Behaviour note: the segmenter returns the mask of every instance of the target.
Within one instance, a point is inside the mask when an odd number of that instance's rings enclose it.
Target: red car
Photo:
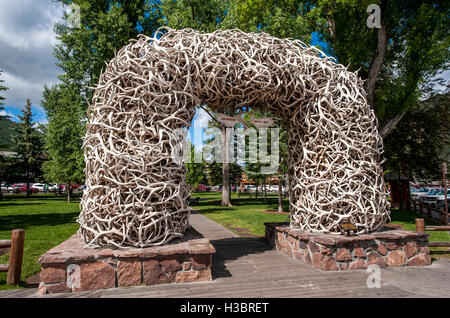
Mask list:
[[[205,192],[209,191],[209,188],[206,186],[202,184],[199,184],[197,187],[197,191],[201,192]]]
[[[74,190],[82,186],[78,185],[74,184],[75,185],[71,185],[70,188],[72,190]],[[66,187],[65,183],[64,185],[63,183],[61,186],[62,191],[65,191]]]
[[[25,184],[13,184],[12,186],[17,189],[21,191],[19,192],[25,192],[26,194],[27,190],[27,185]],[[30,186],[29,189],[30,189],[32,193],[37,193],[38,191],[38,189],[34,187]]]

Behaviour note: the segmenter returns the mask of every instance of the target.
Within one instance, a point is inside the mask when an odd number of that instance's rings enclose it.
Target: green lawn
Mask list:
[[[288,217],[284,215],[278,215],[262,213],[260,212],[269,210],[276,211],[278,206],[277,194],[269,194],[268,203],[264,204],[262,199],[255,200],[253,194],[253,199],[248,199],[248,194],[241,195],[241,199],[237,200],[236,193],[232,195],[233,208],[224,208],[220,207],[221,193],[194,193],[191,197],[201,197],[199,205],[192,207],[201,213],[226,227],[230,228],[228,224],[233,224],[233,227],[244,227],[250,229],[250,233],[263,236],[265,232],[263,222],[279,222],[288,221]],[[425,218],[425,225],[439,225],[439,223],[415,212],[405,210],[391,209],[391,223],[402,225],[405,229],[415,231],[415,218]],[[450,235],[444,231],[437,231],[435,232],[428,232],[430,235],[429,241],[450,241]],[[284,211],[288,211],[288,200],[283,200]]]
[[[75,221],[79,213],[79,200],[72,203],[67,203],[64,198],[57,198],[53,195],[34,195],[28,199],[24,196],[5,196],[0,203],[0,239],[10,239],[12,229],[25,229],[25,241],[21,280],[21,286],[24,286],[24,280],[41,270],[38,262],[39,257],[48,250],[67,239],[77,231],[78,227]],[[0,273],[0,289],[12,288],[6,285],[6,273]],[[4,264],[8,263],[8,254],[0,257],[0,263]]]
[[[419,213],[406,210],[391,209],[391,215],[392,223],[403,225],[404,229],[415,231],[415,218],[423,218],[425,221],[425,225],[429,226],[434,225],[440,225],[440,223],[434,220],[432,220],[423,215],[420,215]],[[450,236],[449,232],[445,231],[427,231],[428,234],[430,234],[429,241],[450,241]],[[448,258],[450,255],[447,251],[450,249],[446,248],[433,247],[429,249],[434,252],[437,257],[438,254],[442,257]]]
[[[40,268],[38,261],[39,257],[51,248],[64,241],[76,232],[78,225],[75,221],[79,213],[79,199],[69,204],[62,198],[58,198],[53,195],[34,195],[28,199],[23,196],[5,196],[0,203],[0,239],[9,239],[11,230],[20,228],[25,229],[25,246],[20,288],[25,286],[25,279],[37,273]],[[262,211],[277,211],[277,194],[270,194],[266,205],[261,198],[256,199],[248,197],[248,194],[242,194],[238,200],[235,193],[231,194],[233,207],[224,208],[220,206],[221,193],[193,193],[192,197],[201,197],[199,204],[193,208],[213,220],[239,234],[244,232],[264,237],[265,229],[263,223],[268,222],[285,222],[289,220],[289,216],[285,214],[276,214],[262,213]],[[415,218],[424,217],[412,212],[392,209],[392,223],[403,225],[405,229],[415,230]],[[431,232],[430,241],[450,241],[450,236],[445,232]],[[6,273],[0,273],[0,289],[15,288],[6,286]],[[0,257],[0,263],[8,263],[8,254]],[[284,210],[287,211],[289,201],[283,200]],[[438,224],[424,218],[427,225]]]
[[[238,234],[240,233],[232,228],[248,229],[246,232],[260,236],[264,236],[265,232],[264,222],[285,222],[289,221],[289,216],[284,214],[277,214],[261,213],[261,211],[277,211],[278,207],[277,195],[272,194],[268,196],[267,204],[264,204],[263,199],[254,199],[254,194],[251,200],[247,194],[242,194],[239,200],[234,192],[232,195],[232,207],[220,207],[221,197],[221,193],[194,193],[191,197],[201,197],[198,205],[191,207],[209,218],[226,227]],[[284,211],[288,211],[288,201],[284,199],[283,203],[284,207]]]

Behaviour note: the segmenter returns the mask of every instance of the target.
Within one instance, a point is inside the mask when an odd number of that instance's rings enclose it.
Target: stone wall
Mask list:
[[[430,251],[427,246],[428,240],[428,234],[385,227],[384,230],[365,235],[350,236],[314,233],[310,233],[292,228],[286,223],[266,223],[266,233],[265,238],[267,243],[273,246],[280,252],[299,261],[324,271],[334,271],[361,270],[372,264],[376,264],[382,267],[422,266],[431,265]]]
[[[39,259],[41,266],[39,291],[41,294],[50,293],[70,292],[130,286],[207,281],[212,281],[211,269],[212,263],[212,255],[216,251],[207,238],[199,238],[197,234],[188,233],[180,241],[158,247],[122,249],[84,249],[84,243],[78,235],[73,236],[65,242],[50,250]]]

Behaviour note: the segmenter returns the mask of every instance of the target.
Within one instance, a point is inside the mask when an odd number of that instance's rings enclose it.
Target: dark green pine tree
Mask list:
[[[0,95],[0,111],[5,109],[4,108],[3,106],[4,104],[5,97],[4,97]],[[8,90],[8,88],[4,86],[3,87],[4,80],[1,80],[0,78],[0,92]],[[6,118],[8,116],[0,115],[0,119]],[[0,72],[0,77],[3,71],[1,69]]]
[[[31,194],[30,183],[41,174],[42,154],[42,142],[33,126],[31,106],[31,100],[27,98],[25,107],[22,111],[22,115],[18,115],[20,121],[17,125],[16,131],[17,135],[13,140],[17,154],[16,163],[18,172],[21,177],[25,179],[27,187],[27,197]]]
[[[5,175],[7,168],[6,170],[7,164],[7,158],[2,155],[0,155],[0,201],[2,198],[1,185],[1,181],[4,180]],[[0,95],[0,111],[4,110],[4,106],[3,108],[4,103],[5,97],[4,97]],[[4,86],[3,87],[4,80],[0,80],[0,92],[8,90],[8,88]],[[9,116],[1,115],[0,113],[0,121],[7,118]],[[0,72],[0,77],[3,71],[1,69]]]

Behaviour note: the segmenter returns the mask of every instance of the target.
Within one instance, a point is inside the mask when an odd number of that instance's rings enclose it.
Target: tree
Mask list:
[[[204,182],[206,179],[205,171],[206,169],[206,165],[204,161],[200,163],[198,163],[194,162],[195,156],[195,148],[192,144],[191,147],[191,154],[190,161],[185,163],[187,169],[186,180],[187,184],[188,184],[193,188],[197,187],[199,183]]]
[[[1,183],[4,179],[4,175],[7,169],[6,170],[7,164],[7,158],[0,154],[0,201],[2,198]],[[3,108],[5,98],[4,97],[0,95],[0,111],[4,110],[4,106]],[[8,90],[8,88],[4,86],[3,87],[4,80],[0,80],[0,92]],[[9,116],[0,115],[0,120],[5,119]],[[1,69],[0,72],[0,77],[3,71]]]
[[[92,100],[93,89],[97,84],[105,64],[111,60],[117,51],[140,33],[152,35],[159,26],[158,22],[160,9],[151,7],[152,3],[146,0],[126,1],[113,0],[109,1],[101,0],[57,0],[64,4],[77,4],[80,8],[80,26],[71,26],[68,22],[68,16],[64,15],[64,22],[56,24],[54,28],[59,42],[54,48],[54,54],[63,73],[60,77],[61,84],[50,88],[45,88],[42,103],[46,111],[49,122],[45,140],[50,159],[45,165],[46,174],[49,179],[58,182],[65,182],[69,184],[75,182],[83,182],[84,176],[83,169],[84,165],[83,158],[82,140],[85,130],[84,126],[87,119],[86,112],[88,105],[88,100]],[[66,192],[70,201],[70,190]]]
[[[182,0],[178,1],[166,0],[160,0],[161,5],[155,4],[157,8],[161,7],[161,16],[159,22],[170,27],[175,29],[190,28],[206,32],[212,32],[218,29],[227,13],[229,1],[213,0]]]
[[[450,160],[448,151],[450,146],[450,93],[436,95],[409,109],[400,123],[395,127],[390,135],[386,138],[384,143],[387,172],[404,175],[411,179],[420,179],[429,181],[434,180],[440,180],[442,175],[441,166],[442,162]]]
[[[159,16],[159,7],[151,7],[151,3],[145,0],[128,1],[124,0],[113,0],[109,1],[101,0],[58,0],[65,4],[77,4],[80,8],[80,25],[76,27],[69,26],[67,22],[68,15],[64,16],[64,22],[55,25],[55,32],[60,43],[55,46],[54,54],[59,61],[58,65],[65,73],[59,77],[66,84],[75,85],[86,98],[90,100],[93,92],[91,88],[97,84],[102,70],[105,66],[114,56],[115,52],[127,44],[131,38],[135,38],[140,33],[152,35],[159,26],[157,20]]]
[[[450,41],[448,26],[449,3],[441,1],[429,1],[343,0],[287,1],[263,0],[233,0],[222,25],[228,27],[237,27],[247,31],[263,31],[276,36],[290,36],[308,42],[313,31],[324,42],[323,49],[338,60],[342,64],[347,65],[350,72],[359,70],[359,74],[365,81],[368,101],[375,111],[381,124],[379,130],[382,137],[386,136],[401,119],[408,108],[414,106],[422,95],[428,92],[430,79],[449,67]],[[366,11],[369,4],[378,4],[381,9],[381,28],[368,28],[366,24],[368,16]]]
[[[84,182],[84,164],[82,148],[82,138],[85,132],[85,121],[80,120],[83,110],[80,105],[82,104],[78,89],[61,83],[50,88],[44,87],[43,99],[41,103],[47,113],[48,121],[45,137],[45,148],[47,153],[48,159],[43,166],[45,173],[47,179],[53,182],[66,184],[66,193],[68,202],[70,202],[71,196],[71,184]]]
[[[0,79],[0,92],[8,90],[8,88],[4,86],[3,87],[4,80]],[[5,97],[4,97],[0,95],[0,111],[5,109],[4,108],[3,106],[4,104]],[[7,116],[1,115],[0,114],[0,119],[5,118],[7,118]],[[1,69],[0,72],[0,77],[3,71]]]
[[[19,169],[21,176],[25,178],[27,187],[27,197],[31,194],[30,183],[42,174],[41,167],[43,159],[42,156],[42,141],[37,132],[32,121],[31,101],[27,98],[22,114],[18,116],[20,120],[17,126],[17,135],[14,140],[14,142],[17,154],[16,163]]]

